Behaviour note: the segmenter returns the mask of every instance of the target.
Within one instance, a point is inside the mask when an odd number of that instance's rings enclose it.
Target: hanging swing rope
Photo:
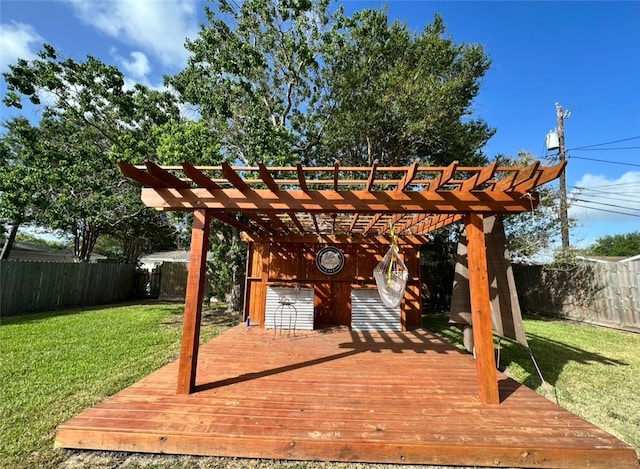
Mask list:
[[[394,308],[398,306],[402,300],[408,279],[408,269],[399,254],[399,250],[397,237],[390,221],[391,246],[379,264],[375,267],[373,272],[381,300],[387,307]]]

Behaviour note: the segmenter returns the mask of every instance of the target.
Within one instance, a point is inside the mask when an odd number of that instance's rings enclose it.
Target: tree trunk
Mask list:
[[[99,229],[89,223],[81,222],[81,226],[76,228],[74,232],[74,254],[77,260],[83,262],[87,262],[90,260],[90,256],[96,244],[99,233]]]
[[[8,259],[10,252],[15,240],[18,230],[20,223],[15,221],[14,222],[8,237],[5,241],[4,245],[0,254],[0,260],[4,260]]]

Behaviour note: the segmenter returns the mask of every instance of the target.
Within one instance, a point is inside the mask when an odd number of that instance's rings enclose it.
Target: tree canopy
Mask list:
[[[324,129],[318,153],[324,162],[336,158],[347,164],[370,164],[377,159],[381,165],[405,165],[417,160],[434,165],[447,165],[455,160],[468,165],[484,164],[486,160],[480,150],[494,132],[481,119],[472,117],[472,102],[479,92],[481,79],[491,64],[480,45],[455,44],[451,38],[446,38],[444,21],[439,15],[418,34],[411,32],[406,25],[396,21],[390,25],[386,10],[363,10],[344,20],[344,29],[332,31],[325,55],[324,85],[326,90],[321,99],[321,115],[326,116],[326,121],[319,124]]]
[[[1,217],[15,228],[24,222],[34,222],[73,237],[75,254],[78,259],[87,261],[100,233],[125,233],[138,223],[138,231],[142,229],[146,220],[137,216],[144,208],[139,199],[138,190],[123,180],[116,164],[117,159],[140,161],[155,154],[156,144],[151,131],[155,126],[178,120],[179,114],[177,102],[170,93],[151,90],[141,85],[126,87],[124,76],[118,69],[90,56],[83,62],[61,58],[53,47],[45,44],[37,59],[30,61],[21,59],[4,74],[8,91],[3,101],[7,106],[22,108],[24,99],[41,108],[39,122],[34,125],[21,116],[4,124],[8,131],[3,137],[1,172],[3,176]]]
[[[417,159],[436,165],[445,165],[457,160],[464,164],[481,164],[486,161],[480,150],[494,132],[485,122],[473,115],[472,103],[490,63],[481,46],[457,44],[445,36],[444,22],[439,16],[419,34],[412,33],[405,24],[397,22],[390,25],[386,10],[363,10],[347,18],[341,9],[331,11],[330,2],[249,0],[239,4],[222,0],[214,8],[206,7],[208,23],[202,26],[199,36],[185,45],[193,54],[187,67],[167,81],[179,92],[181,99],[196,106],[202,117],[220,137],[222,151],[226,159],[252,164],[261,161],[279,165],[299,160],[307,164],[321,164],[338,159],[347,165],[368,165],[376,158],[382,165],[405,165]]]
[[[586,254],[601,256],[630,257],[640,255],[640,231],[637,231],[624,234],[608,235],[596,239],[595,243],[586,249]]]

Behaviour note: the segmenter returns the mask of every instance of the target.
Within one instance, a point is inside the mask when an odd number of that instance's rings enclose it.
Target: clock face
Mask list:
[[[334,275],[341,271],[344,266],[345,258],[343,252],[334,246],[328,246],[321,249],[316,256],[316,265],[321,272],[328,275]]]

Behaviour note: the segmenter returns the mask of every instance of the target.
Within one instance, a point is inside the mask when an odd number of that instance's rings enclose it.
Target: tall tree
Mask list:
[[[45,186],[41,189],[48,199],[47,207],[39,210],[40,221],[55,230],[74,236],[75,255],[80,260],[88,260],[99,234],[113,232],[141,221],[136,215],[143,209],[137,190],[123,181],[116,164],[117,159],[140,161],[152,154],[156,146],[151,129],[155,126],[178,119],[179,112],[175,99],[170,93],[151,90],[141,85],[126,88],[123,74],[118,69],[90,56],[83,62],[61,58],[53,47],[45,44],[37,59],[30,61],[21,59],[4,74],[8,91],[3,100],[6,105],[21,108],[25,98],[43,110],[37,128],[32,134],[33,158],[29,161],[13,160],[13,168],[24,167],[37,174]]]
[[[319,152],[325,161],[337,158],[347,164],[371,164],[375,159],[384,165],[405,165],[417,160],[433,165],[447,165],[456,159],[464,164],[482,164],[486,161],[480,150],[494,132],[483,120],[473,117],[472,102],[479,92],[481,80],[491,64],[480,45],[455,44],[452,39],[445,37],[445,26],[442,18],[436,15],[432,24],[428,24],[421,34],[412,33],[405,24],[395,21],[390,26],[387,10],[357,11],[345,24],[345,30],[332,30],[324,58],[324,80],[327,91],[322,98],[323,115],[328,116]]]

